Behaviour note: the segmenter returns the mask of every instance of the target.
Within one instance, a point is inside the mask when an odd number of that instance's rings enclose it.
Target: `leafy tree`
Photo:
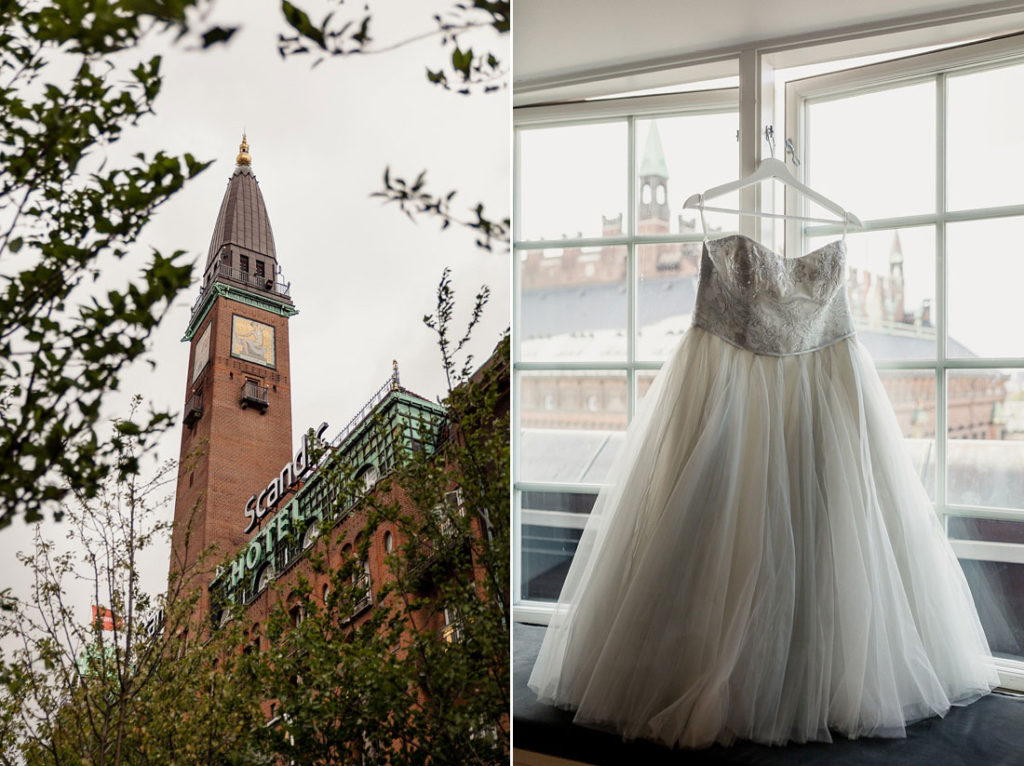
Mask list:
[[[189,155],[139,154],[129,164],[111,168],[102,158],[107,148],[151,112],[162,85],[161,56],[135,57],[135,50],[143,40],[167,30],[203,48],[230,40],[238,26],[216,26],[197,31],[188,20],[209,4],[206,0],[44,0],[10,0],[0,3],[0,248],[0,458],[6,477],[0,484],[0,528],[19,515],[36,522],[48,507],[58,513],[69,492],[92,498],[113,469],[123,477],[138,466],[114,461],[117,446],[98,437],[97,428],[104,396],[116,389],[123,369],[143,356],[149,337],[177,295],[190,283],[191,270],[180,250],[168,256],[155,251],[135,279],[119,289],[99,291],[94,283],[109,264],[126,256],[157,208],[209,165]],[[509,32],[510,3],[475,0],[434,16],[434,27],[418,37],[436,35],[450,56],[439,68],[426,70],[428,81],[460,93],[489,92],[504,88],[505,61],[486,46],[477,53],[464,37],[485,29],[500,37]],[[284,57],[317,51],[323,57],[382,53],[413,40],[377,45],[370,7],[346,21],[329,14],[315,25],[305,11],[284,0],[281,14],[291,33],[281,35],[278,48]],[[492,220],[480,202],[463,215],[452,210],[453,191],[438,195],[427,190],[425,172],[408,182],[386,171],[380,196],[411,216],[424,215],[476,231],[481,249],[508,243],[509,219]],[[131,424],[143,445],[174,422],[168,412],[151,412],[147,420]]]
[[[332,573],[327,599],[315,594],[309,580],[300,578],[288,601],[282,592],[268,627],[271,648],[254,665],[264,684],[263,698],[275,701],[276,725],[262,730],[263,749],[302,763],[490,764],[508,761],[509,642],[508,393],[508,337],[504,338],[484,368],[471,375],[471,359],[456,361],[471,332],[467,331],[456,343],[449,336],[454,297],[446,271],[438,290],[438,311],[426,321],[436,332],[450,386],[446,400],[447,422],[438,450],[408,453],[357,507],[353,517],[362,522],[361,545]],[[388,558],[388,580],[373,589],[373,609],[359,614],[367,596],[362,564],[384,523],[398,531],[396,548]],[[333,480],[347,485],[338,497],[351,497],[358,490],[342,466]],[[488,294],[485,288],[477,297],[470,330],[479,318]],[[321,538],[321,545],[342,543],[329,530]],[[314,572],[324,569],[324,557],[313,551]],[[461,502],[451,502],[454,489]]]
[[[137,467],[133,459],[117,464],[117,445],[96,434],[103,396],[118,386],[120,371],[143,354],[150,335],[178,293],[190,283],[190,268],[179,251],[167,256],[156,251],[135,280],[104,293],[93,285],[107,265],[125,257],[156,209],[208,165],[189,155],[139,154],[128,164],[113,168],[102,159],[106,149],[150,112],[161,88],[161,56],[135,57],[134,50],[143,39],[170,28],[180,37],[191,33],[185,14],[203,4],[202,0],[96,0],[92,2],[8,0],[0,4],[0,329],[0,460],[6,479],[0,483],[0,526],[7,526],[19,513],[32,522],[73,492],[88,498],[95,496],[114,467],[126,475]],[[152,412],[146,421],[121,424],[143,443],[173,422],[167,412]],[[230,29],[204,32],[203,46],[228,39]]]
[[[496,42],[507,38],[511,27],[511,3],[506,0],[476,0],[452,3],[446,11],[433,15],[431,27],[409,38],[381,42],[377,36],[374,10],[368,2],[358,11],[339,15],[336,11],[327,12],[315,23],[308,12],[287,0],[282,0],[282,12],[289,30],[278,35],[278,50],[282,57],[313,56],[313,67],[328,59],[385,53],[426,38],[438,38],[447,57],[433,68],[426,66],[426,78],[429,83],[459,95],[490,94],[502,91],[507,87],[506,44]],[[464,214],[452,210],[456,190],[439,193],[430,191],[426,184],[426,170],[411,180],[397,176],[387,167],[383,173],[383,188],[371,195],[395,204],[412,220],[418,215],[439,220],[443,230],[453,225],[472,229],[477,236],[477,247],[490,252],[497,246],[507,249],[510,239],[510,217],[496,219],[487,214],[483,202],[472,205]],[[467,41],[467,36],[487,36],[484,46],[479,47]],[[508,154],[503,141],[498,151]],[[345,0],[333,0],[340,9]]]
[[[10,647],[0,658],[0,762],[38,764],[83,763],[298,763],[489,764],[507,762],[509,745],[508,339],[507,333],[488,362],[477,372],[463,350],[488,298],[486,287],[478,294],[467,332],[451,334],[455,297],[446,271],[438,288],[437,312],[424,320],[436,331],[450,388],[444,403],[447,414],[434,449],[402,454],[395,468],[369,495],[344,464],[321,469],[338,488],[338,497],[362,496],[349,523],[361,528],[361,545],[332,572],[326,600],[306,579],[293,580],[291,598],[281,597],[262,633],[270,640],[262,653],[254,652],[247,606],[236,604],[214,630],[196,623],[196,577],[209,570],[206,558],[171,578],[166,595],[153,599],[139,587],[139,564],[169,525],[159,521],[160,492],[178,473],[170,463],[149,483],[132,475],[102,483],[99,494],[67,512],[71,552],[61,553],[38,535],[34,552],[19,557],[35,576],[33,592],[0,612],[0,646]],[[359,612],[368,596],[362,566],[371,540],[384,524],[398,532],[385,583],[375,583],[372,608]],[[90,582],[95,603],[110,608],[112,625],[81,624],[64,594],[72,578]],[[134,428],[120,423],[117,459],[135,459],[142,446]],[[306,552],[312,572],[325,570],[323,549],[338,531],[325,528],[317,546]]]
[[[169,534],[169,523],[159,520],[163,504],[160,495],[176,477],[176,465],[168,462],[150,481],[142,482],[134,476],[103,482],[97,495],[68,512],[67,550],[62,552],[37,529],[33,552],[17,554],[34,578],[29,598],[10,600],[0,618],[0,763],[77,764],[255,762],[250,746],[253,728],[263,723],[253,688],[236,668],[244,635],[238,626],[227,626],[210,641],[188,630],[197,599],[189,578],[199,567],[171,579],[166,594],[154,599],[139,586],[139,565],[156,540]],[[74,582],[88,582],[94,604],[102,607],[91,623],[83,624],[66,594]],[[118,458],[135,458],[141,446],[137,437],[121,438]]]

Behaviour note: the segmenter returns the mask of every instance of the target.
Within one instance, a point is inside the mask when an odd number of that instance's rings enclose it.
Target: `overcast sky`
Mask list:
[[[509,324],[509,255],[479,251],[471,234],[454,228],[442,233],[435,221],[413,223],[369,194],[380,187],[385,166],[408,179],[427,168],[429,188],[437,192],[459,189],[454,201],[461,214],[481,200],[495,219],[509,216],[509,91],[467,97],[444,91],[426,82],[425,67],[440,68],[446,54],[435,37],[380,55],[327,60],[313,70],[310,56],[282,60],[276,49],[277,33],[285,29],[278,4],[219,0],[209,21],[243,25],[230,43],[205,52],[170,49],[166,36],[151,48],[164,54],[164,84],[155,112],[109,151],[112,162],[137,151],[189,152],[215,163],[160,210],[136,247],[136,259],[115,271],[137,273],[151,246],[167,253],[184,248],[196,261],[194,277],[201,276],[217,213],[233,167],[243,129],[248,133],[253,168],[266,202],[281,266],[299,314],[290,320],[293,437],[326,420],[332,438],[390,376],[392,359],[399,360],[402,385],[432,400],[445,392],[434,335],[420,320],[434,309],[434,290],[444,268],[451,267],[458,300],[457,327],[463,326],[479,286],[489,284],[492,296],[471,350],[482,363]],[[196,284],[180,297],[152,340],[156,371],[141,363],[123,378],[122,390],[106,403],[108,416],[125,415],[131,394],[141,393],[156,406],[182,411],[189,345],[180,341],[199,290]],[[382,46],[433,29],[432,15],[451,6],[446,2],[375,3],[375,37]],[[159,458],[177,458],[181,430],[179,423],[161,442]],[[486,32],[473,40],[503,56],[508,41]],[[30,535],[20,522],[5,532],[5,543],[24,547]],[[162,575],[168,566],[166,547],[152,553],[151,570]],[[45,529],[59,536],[61,529],[48,522]],[[110,289],[125,280],[115,273]],[[254,489],[268,478],[253,476]],[[348,7],[332,4],[341,16]]]

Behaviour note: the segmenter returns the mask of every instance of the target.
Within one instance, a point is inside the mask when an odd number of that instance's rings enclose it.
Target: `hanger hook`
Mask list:
[[[775,146],[774,129],[772,125],[765,126],[765,138],[768,144],[771,158],[774,158]]]
[[[791,138],[787,138],[785,142],[785,147],[786,151],[791,157],[792,162],[794,166],[799,166],[801,163],[797,155],[795,146]]]

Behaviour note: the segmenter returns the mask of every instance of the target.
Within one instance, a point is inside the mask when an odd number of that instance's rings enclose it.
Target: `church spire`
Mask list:
[[[638,174],[640,183],[639,218],[640,234],[658,234],[667,233],[669,229],[669,209],[667,195],[667,183],[669,176],[656,119],[652,120],[648,131],[643,155]]]
[[[640,178],[654,176],[667,180],[669,176],[656,119],[650,123],[650,128],[648,132],[639,172]]]

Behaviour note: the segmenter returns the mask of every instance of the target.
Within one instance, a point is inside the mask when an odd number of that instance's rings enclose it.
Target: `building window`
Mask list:
[[[268,564],[261,570],[256,581],[256,593],[260,593],[266,589],[272,581],[274,577],[273,567]]]
[[[307,549],[313,546],[319,534],[320,525],[314,517],[309,523],[303,535],[303,548]]]
[[[373,605],[372,585],[370,571],[369,561],[365,559],[361,561],[360,568],[361,572],[354,573],[352,577],[352,584],[356,594],[356,602],[352,614],[353,617]]]
[[[384,539],[383,537],[385,552],[389,554],[393,551],[393,537],[392,532],[388,531],[384,533]]]
[[[240,271],[244,274],[248,274],[250,269],[249,266],[249,257],[245,255],[240,255]]]
[[[461,626],[454,609],[447,607],[443,611],[444,621],[444,625],[441,631],[442,639],[447,643],[454,643],[461,640]]]
[[[263,279],[265,276],[265,265],[264,261],[257,259],[255,262],[255,276],[259,279]]]
[[[261,638],[259,630],[259,624],[255,623],[250,630],[250,638],[243,650],[245,654],[259,654],[261,649]]]
[[[364,489],[368,492],[373,489],[379,478],[377,467],[371,464],[363,470],[361,477]]]

